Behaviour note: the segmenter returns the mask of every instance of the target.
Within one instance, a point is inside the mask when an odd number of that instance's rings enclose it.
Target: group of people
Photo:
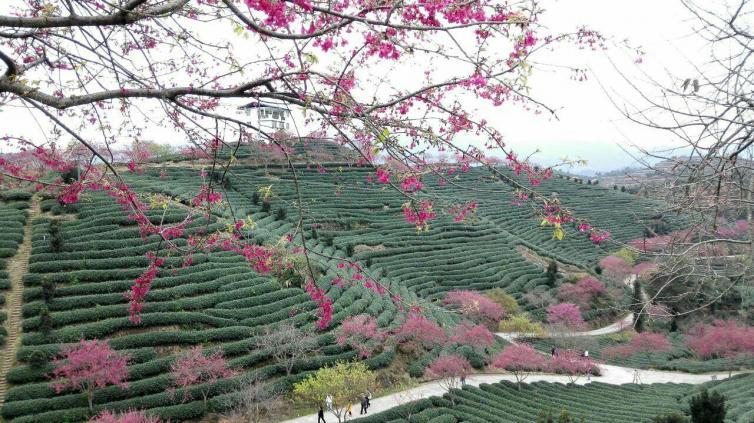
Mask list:
[[[333,400],[331,396],[327,395],[325,399],[325,403],[324,408],[321,404],[318,411],[318,416],[317,423],[326,423],[325,416],[324,417],[325,409],[332,412],[333,406]],[[362,396],[361,401],[361,406],[360,415],[367,414],[367,411],[370,406],[370,401],[371,393],[367,392]],[[344,413],[344,419],[345,421],[348,417],[352,417],[352,404],[348,403]]]

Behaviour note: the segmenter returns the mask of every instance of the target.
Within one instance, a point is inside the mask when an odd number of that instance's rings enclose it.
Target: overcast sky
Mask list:
[[[591,69],[586,82],[572,82],[565,73],[539,73],[532,78],[531,83],[535,94],[552,106],[559,107],[558,120],[512,110],[489,121],[496,122],[500,129],[505,131],[509,145],[521,151],[543,150],[538,156],[543,163],[564,157],[587,159],[589,163],[584,170],[609,170],[633,164],[631,159],[618,145],[629,148],[633,144],[659,149],[673,145],[673,140],[666,132],[649,129],[627,121],[605,93],[600,84],[608,91],[620,93],[613,98],[620,103],[626,101],[638,104],[637,99],[611,62],[631,77],[633,82],[641,84],[654,93],[642,71],[667,84],[693,75],[693,63],[702,63],[709,57],[705,42],[692,30],[696,23],[679,0],[633,0],[629,1],[603,0],[546,1],[548,12],[543,17],[543,24],[555,31],[567,31],[578,25],[583,25],[601,32],[617,42],[627,38],[631,44],[641,46],[645,52],[642,65],[632,64],[635,57],[629,50],[611,46],[605,53],[583,52],[568,49],[550,54],[549,62],[575,64]]]

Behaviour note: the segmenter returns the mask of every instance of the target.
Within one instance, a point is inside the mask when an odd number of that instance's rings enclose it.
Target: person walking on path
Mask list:
[[[638,369],[634,369],[633,378],[632,384],[633,383],[637,384],[635,383],[641,384],[641,381],[639,375],[639,371]]]
[[[551,355],[554,357],[556,354],[556,349],[557,348],[553,347],[551,349]]]
[[[368,401],[366,394],[363,398],[362,396],[361,404],[360,415],[365,414],[367,414],[368,402]]]
[[[332,411],[333,401],[331,396],[329,395],[327,395],[325,401],[326,407],[328,411]]]
[[[318,411],[318,418],[317,423],[326,423],[326,421],[324,417],[324,410],[321,404]]]
[[[462,375],[460,378],[461,385],[464,386],[465,386],[466,382],[466,378],[465,375]]]
[[[367,391],[366,396],[366,405],[367,411],[370,406],[371,406],[370,399],[372,395],[371,392]]]
[[[352,404],[349,402],[346,409],[345,413],[345,417],[351,416],[352,418]]]

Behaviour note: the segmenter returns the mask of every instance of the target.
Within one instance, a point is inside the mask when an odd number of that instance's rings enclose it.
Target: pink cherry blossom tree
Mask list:
[[[547,314],[548,332],[552,337],[558,338],[560,345],[565,348],[575,348],[580,338],[575,336],[576,332],[586,329],[586,324],[583,319],[580,308],[576,305],[572,303],[559,303],[546,307]]]
[[[556,355],[551,358],[549,369],[553,372],[568,376],[569,381],[573,384],[582,376],[589,374],[595,374],[598,370],[595,363],[591,358],[581,356],[577,351],[569,349],[559,351]]]
[[[634,335],[629,342],[623,345],[618,345],[609,347],[602,350],[602,354],[605,358],[618,357],[626,358],[636,354],[645,354],[649,361],[656,353],[671,352],[673,348],[671,343],[665,335],[657,333],[646,332],[642,332]]]
[[[106,341],[91,341],[81,340],[79,343],[63,347],[60,353],[53,361],[54,369],[50,377],[53,379],[52,386],[57,394],[70,389],[84,392],[87,397],[90,412],[93,412],[93,397],[96,390],[110,385],[114,385],[123,388],[127,387],[128,372],[127,365],[130,357],[120,354],[112,349]]]
[[[242,254],[256,271],[267,273],[286,267],[269,245],[257,246],[244,237],[243,220],[233,219],[231,229],[190,235],[185,226],[220,207],[234,207],[226,202],[221,188],[237,159],[233,153],[242,145],[271,146],[296,177],[295,204],[304,206],[293,147],[313,138],[330,140],[352,150],[359,164],[373,169],[372,181],[400,194],[406,200],[401,211],[407,223],[423,231],[444,211],[461,221],[475,209],[475,203],[459,198],[454,205],[440,208],[425,188],[430,179],[462,185],[455,177],[477,165],[487,170],[518,204],[526,205],[561,239],[570,223],[578,223],[596,244],[604,241],[608,233],[585,223],[564,206],[537,192],[539,183],[553,176],[553,168],[537,168],[508,147],[499,131],[476,115],[463,99],[470,96],[495,108],[513,104],[535,113],[556,111],[529,94],[530,75],[541,66],[535,59],[542,52],[566,44],[595,49],[607,47],[601,34],[580,27],[566,33],[553,33],[539,23],[544,10],[539,4],[444,0],[437,2],[391,0],[378,7],[366,0],[334,4],[321,0],[272,1],[258,0],[137,0],[41,2],[36,0],[10,0],[0,15],[0,99],[4,114],[28,112],[41,125],[38,134],[20,126],[3,127],[3,146],[15,150],[13,158],[0,157],[0,172],[2,187],[21,186],[54,194],[63,205],[78,202],[87,191],[104,191],[138,225],[143,236],[159,236],[161,249],[150,251],[150,264],[129,290],[131,320],[138,325],[144,302],[165,256],[224,250]],[[143,145],[120,147],[120,138],[137,139],[156,127],[174,129],[185,142],[187,157],[218,171],[218,179],[198,173],[186,220],[172,223],[153,222],[145,215],[150,207],[126,180],[125,175],[142,173],[154,151]],[[238,105],[253,109],[273,105],[285,111],[307,110],[306,125],[270,131],[237,116]],[[333,307],[317,284],[317,276],[308,265],[306,289],[320,308],[320,329],[328,327]],[[302,255],[308,256],[306,213],[300,213],[290,235]],[[453,160],[436,162],[414,152],[424,149],[451,152]],[[470,133],[484,138],[479,147],[469,147],[459,141]],[[392,80],[391,89],[372,91],[374,80]],[[419,72],[420,78],[395,78],[387,72]],[[497,158],[524,181],[499,170]],[[307,166],[324,170],[315,159],[307,158]],[[72,149],[61,148],[68,139],[77,144]],[[246,48],[249,43],[264,43],[265,48]],[[72,171],[76,178],[55,177]],[[433,64],[416,70],[415,63]],[[332,193],[341,193],[334,182]]]
[[[632,269],[631,264],[621,257],[617,256],[607,256],[599,261],[599,265],[603,270],[603,272],[617,281],[621,281],[631,273]]]
[[[594,298],[608,293],[603,283],[592,277],[586,277],[576,282],[575,284],[565,283],[560,286],[557,291],[558,299],[564,302],[576,304],[583,310],[589,310],[591,307],[591,303]]]
[[[471,371],[471,366],[469,362],[466,358],[456,355],[441,355],[436,358],[427,368],[425,372],[426,376],[439,379],[440,385],[450,393],[451,399],[454,402],[452,390],[457,388],[461,377],[465,378]]]
[[[379,328],[375,317],[363,314],[355,316],[350,316],[343,321],[336,331],[336,341],[338,345],[347,345],[356,350],[362,358],[370,357],[374,352],[384,347],[388,333]]]
[[[146,415],[142,410],[130,410],[123,412],[114,412],[109,410],[105,410],[89,421],[89,423],[160,423],[161,421],[159,417]]]
[[[392,341],[396,343],[401,350],[409,354],[417,356],[426,351],[430,350],[436,346],[442,345],[447,342],[447,336],[444,330],[435,322],[419,314],[411,313],[406,318],[404,322],[397,329],[393,331]]]
[[[528,376],[531,372],[542,371],[548,369],[548,361],[546,357],[534,349],[531,345],[524,343],[512,344],[507,346],[497,355],[492,360],[493,367],[511,372],[515,376],[518,386],[520,390],[520,385]]]
[[[560,303],[547,307],[547,322],[552,325],[558,328],[562,328],[569,331],[576,331],[585,327],[585,323],[582,316],[580,308],[576,305],[572,303]]]
[[[449,339],[450,342],[462,345],[469,345],[477,354],[484,354],[485,349],[492,347],[494,344],[494,335],[485,326],[466,322],[462,322],[454,327],[452,335]]]
[[[504,318],[506,313],[502,306],[483,295],[472,291],[451,291],[446,296],[443,302],[448,307],[459,312],[469,319],[477,323],[485,325],[486,327],[494,329],[498,326],[500,320]]]
[[[218,350],[208,355],[205,352],[202,346],[195,346],[190,349],[174,362],[171,366],[171,376],[173,379],[175,387],[184,388],[184,399],[188,399],[191,397],[190,388],[194,386],[200,385],[199,389],[201,393],[206,408],[208,394],[213,385],[217,383],[220,379],[231,377],[236,374],[233,370],[229,368],[226,360],[223,356],[222,351]]]
[[[721,358],[731,360],[737,357],[754,355],[754,327],[749,327],[734,319],[718,320],[710,324],[697,324],[688,331],[685,342],[687,347],[700,359]],[[732,371],[732,364],[728,369]]]

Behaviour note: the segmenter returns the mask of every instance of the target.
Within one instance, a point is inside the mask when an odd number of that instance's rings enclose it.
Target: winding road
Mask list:
[[[378,413],[409,402],[424,398],[443,395],[446,391],[438,381],[431,381],[403,391],[371,399],[370,414]],[[640,382],[644,384],[661,383],[674,383],[699,384],[713,380],[721,380],[729,377],[728,372],[697,374],[670,371],[648,370],[639,370]],[[601,375],[592,377],[588,381],[584,376],[574,383],[583,384],[594,382],[619,385],[634,382],[634,368],[602,364],[598,364]],[[572,337],[598,336],[619,332],[633,325],[633,312],[610,325],[594,330],[564,334],[552,332],[547,333],[544,337],[555,337],[559,335],[566,335]],[[482,384],[489,384],[505,381],[516,382],[515,377],[509,373],[486,373],[469,375],[466,379],[466,385],[478,386]],[[524,383],[539,382],[557,382],[565,384],[570,382],[569,377],[551,374],[532,374],[527,377]],[[308,415],[283,421],[280,423],[317,423],[317,414]],[[494,334],[512,343],[518,338],[525,337],[530,334],[510,333],[499,333]],[[355,414],[360,408],[360,404],[353,404],[354,420],[358,420],[359,415]],[[631,287],[635,278],[629,277],[624,282]],[[333,421],[338,421],[334,415],[327,413],[325,417]],[[733,372],[732,375],[749,372]]]

